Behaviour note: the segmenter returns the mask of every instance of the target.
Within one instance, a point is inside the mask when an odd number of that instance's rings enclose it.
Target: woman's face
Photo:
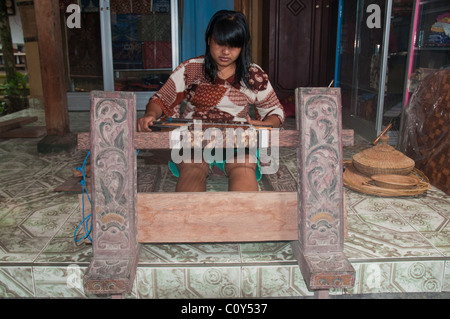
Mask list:
[[[210,38],[209,44],[210,52],[211,56],[216,63],[219,71],[222,70],[235,63],[239,56],[242,48],[236,47],[232,47],[225,45],[223,46],[218,44],[214,39],[215,38]]]

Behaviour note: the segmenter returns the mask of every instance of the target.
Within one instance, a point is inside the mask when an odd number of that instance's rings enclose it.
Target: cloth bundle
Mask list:
[[[428,45],[437,46],[450,46],[450,13],[446,13],[437,17],[436,22],[432,25],[430,34],[429,34],[427,42],[428,42]]]

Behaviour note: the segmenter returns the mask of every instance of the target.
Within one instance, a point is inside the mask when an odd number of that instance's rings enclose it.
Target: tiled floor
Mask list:
[[[52,155],[38,155],[36,146],[39,139],[0,139],[0,297],[85,297],[81,280],[92,256],[91,245],[84,242],[74,243],[74,232],[80,220],[80,210],[76,194],[55,192],[54,188],[68,179],[85,158],[85,151]],[[433,187],[425,195],[408,198],[384,198],[365,195],[345,189],[348,212],[348,236],[345,241],[345,253],[358,273],[354,289],[331,291],[334,296],[345,296],[396,293],[450,293],[450,197]],[[313,295],[307,290],[288,243],[248,243],[242,244],[150,245],[144,245],[140,258],[136,281],[132,292],[127,298],[175,298],[300,297]],[[87,131],[90,125],[85,113],[71,113],[71,132]],[[280,159],[285,173],[296,177],[294,152],[285,151]],[[161,166],[165,182],[160,185],[159,191],[173,191],[175,179]],[[365,141],[358,139],[356,147],[345,149],[344,159],[348,159]],[[209,190],[220,189],[223,185],[223,178],[212,178]],[[42,125],[42,112],[29,110],[27,114],[39,113],[40,119],[35,125]]]

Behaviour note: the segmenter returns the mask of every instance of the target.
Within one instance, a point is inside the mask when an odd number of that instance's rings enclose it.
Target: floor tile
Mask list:
[[[302,276],[298,266],[258,266],[256,267],[243,267],[243,297],[252,298],[265,298],[288,297],[310,296],[314,294],[308,290]]]
[[[83,273],[81,268],[77,264],[61,267],[56,267],[46,266],[34,267],[33,272],[35,283],[36,294],[35,297],[42,298],[47,298],[51,297],[56,298],[68,298],[85,297],[84,290],[82,284]]]
[[[147,244],[142,245],[139,263],[142,265],[149,264],[206,264],[217,263],[219,264],[236,263],[240,262],[239,244],[156,244]]]
[[[424,237],[410,226],[404,224],[401,220],[395,219],[396,223],[388,218],[384,219],[380,217],[378,220],[372,220],[366,215],[348,215],[348,236],[345,240],[344,251],[347,257],[352,260],[360,260],[378,258],[387,258],[392,259],[399,258],[422,257],[443,257],[443,255]]]
[[[240,285],[239,278],[240,268],[236,267],[204,268],[205,267],[185,268],[156,268],[153,273],[154,279],[155,298],[160,298],[164,299],[171,298],[181,299],[204,298],[235,298],[240,297]]]
[[[391,293],[408,292],[441,292],[443,288],[444,276],[443,278],[444,261],[414,261],[410,262],[378,263],[363,263],[355,265],[357,275],[354,289],[346,289],[345,293],[359,294],[378,293],[387,292]]]
[[[32,273],[32,267],[22,267],[12,266],[10,267],[0,267],[0,298],[18,298],[33,297],[35,296],[34,289],[34,285]]]
[[[282,242],[275,242],[273,243],[245,243],[241,244],[242,262],[247,263],[260,263],[283,262],[296,262],[291,248],[290,243]]]

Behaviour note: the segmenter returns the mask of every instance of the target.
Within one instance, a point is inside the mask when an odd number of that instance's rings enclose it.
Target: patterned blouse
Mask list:
[[[186,100],[185,108],[181,118],[196,119],[207,121],[246,121],[250,105],[254,105],[256,109],[256,120],[263,120],[270,115],[277,115],[282,123],[285,117],[283,108],[278,99],[269,81],[266,73],[257,64],[252,64],[249,71],[249,82],[252,87],[251,91],[242,84],[234,84],[234,76],[224,81],[217,76],[213,84],[205,78],[203,71],[204,55],[196,58],[189,59],[178,66],[158,92],[151,97],[150,102],[159,104],[163,111],[165,116],[179,118],[181,101]]]

